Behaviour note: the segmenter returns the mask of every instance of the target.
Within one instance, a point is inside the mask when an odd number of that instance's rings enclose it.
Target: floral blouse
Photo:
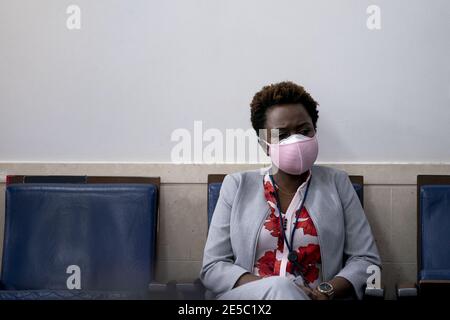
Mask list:
[[[261,229],[257,245],[255,261],[253,273],[259,277],[280,276],[294,278],[293,264],[288,259],[289,250],[284,241],[280,226],[280,221],[274,189],[272,182],[268,173],[263,178],[265,197],[270,207],[270,211]],[[282,213],[283,221],[285,221],[285,233],[289,240],[297,214],[299,216],[294,237],[294,247],[298,256],[298,262],[302,267],[304,277],[311,288],[315,288],[321,281],[321,261],[320,248],[316,229],[305,207],[300,210],[300,206],[305,192],[307,183],[311,177],[311,169],[310,171],[307,180],[298,188],[287,210],[286,214]]]

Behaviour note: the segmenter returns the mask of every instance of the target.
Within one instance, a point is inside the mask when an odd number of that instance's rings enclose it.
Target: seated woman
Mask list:
[[[373,264],[380,266],[381,262],[371,230],[358,197],[346,172],[328,167],[314,165],[318,152],[316,133],[318,116],[317,103],[302,87],[290,82],[283,82],[265,87],[255,95],[251,103],[251,124],[259,136],[261,144],[271,158],[272,164],[270,168],[229,174],[224,179],[209,230],[200,277],[204,285],[220,299],[307,299],[322,300],[355,296],[361,300],[368,276],[367,267]]]

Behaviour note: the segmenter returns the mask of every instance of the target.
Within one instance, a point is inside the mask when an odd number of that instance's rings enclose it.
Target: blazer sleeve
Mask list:
[[[249,271],[234,263],[235,261],[230,238],[230,224],[232,205],[236,196],[238,187],[237,180],[231,175],[227,175],[223,181],[219,196],[210,225],[204,252],[202,267],[200,273],[200,278],[205,287],[217,295],[222,294],[232,289],[239,278]]]
[[[370,226],[366,217],[359,199],[349,178],[345,171],[339,170],[336,179],[336,184],[339,195],[340,196],[344,214],[345,230],[344,257],[347,257],[344,267],[336,276],[342,277],[348,280],[353,286],[358,299],[363,299],[364,290],[369,274],[367,274],[367,267],[374,264],[381,268],[381,261]]]

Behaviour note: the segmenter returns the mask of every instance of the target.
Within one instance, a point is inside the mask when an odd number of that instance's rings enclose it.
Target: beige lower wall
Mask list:
[[[159,222],[156,279],[163,282],[170,280],[191,281],[198,277],[207,230],[206,212],[207,208],[207,175],[213,173],[227,173],[257,168],[261,165],[206,165],[196,164],[188,165],[135,163],[0,163],[0,237],[3,238],[4,216],[4,175],[19,174],[127,175],[138,176],[161,176],[160,218]],[[386,289],[388,298],[393,298],[395,283],[402,282],[414,282],[416,277],[416,174],[450,174],[450,164],[322,164],[346,170],[350,174],[365,176],[364,202],[365,211],[377,242],[383,262],[382,283]]]

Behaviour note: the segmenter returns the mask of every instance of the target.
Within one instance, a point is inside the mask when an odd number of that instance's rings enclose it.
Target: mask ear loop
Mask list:
[[[259,137],[257,137],[259,141],[261,141],[266,144],[266,152],[270,157],[270,144],[266,141],[258,136]]]

